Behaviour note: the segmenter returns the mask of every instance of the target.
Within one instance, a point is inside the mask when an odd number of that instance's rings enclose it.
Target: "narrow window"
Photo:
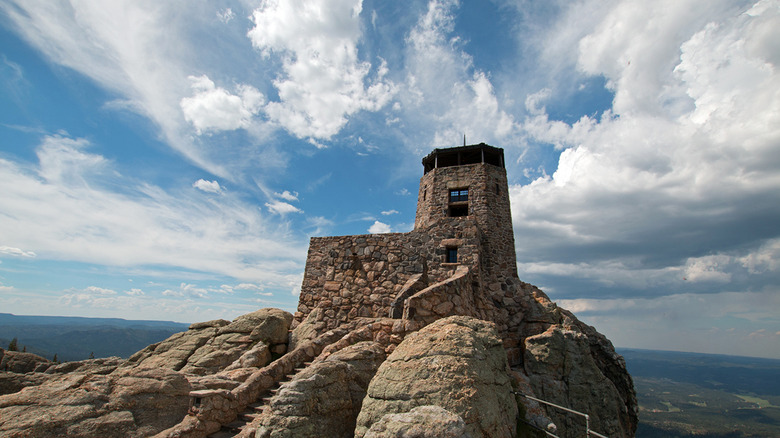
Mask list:
[[[458,261],[458,248],[456,247],[448,247],[446,253],[446,263],[457,263]]]
[[[500,193],[500,188],[498,183],[496,183],[495,186],[495,191],[496,195],[499,195]]]

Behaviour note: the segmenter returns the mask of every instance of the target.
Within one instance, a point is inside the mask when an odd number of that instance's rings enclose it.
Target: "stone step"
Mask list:
[[[236,420],[232,422],[222,426],[224,430],[238,432],[245,426],[246,426],[246,421]]]
[[[243,412],[238,415],[239,420],[246,422],[244,423],[249,423],[253,421],[259,414],[254,412]]]

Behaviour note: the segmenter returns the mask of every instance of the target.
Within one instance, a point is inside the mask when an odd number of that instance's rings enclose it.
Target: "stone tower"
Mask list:
[[[311,238],[296,320],[301,321],[310,316],[322,322],[323,328],[333,328],[359,317],[388,317],[428,323],[449,315],[465,315],[495,322],[502,334],[511,364],[519,362],[521,351],[519,335],[515,329],[523,315],[518,311],[522,298],[518,292],[523,284],[517,277],[513,231],[503,149],[482,144],[434,150],[422,160],[423,172],[420,182],[415,227],[411,232],[383,234]]]
[[[503,283],[506,276],[517,277],[516,258],[509,197],[503,150],[483,143],[476,145],[444,149],[436,149],[423,159],[424,174],[420,181],[415,224],[415,230],[421,232],[436,227],[453,230],[459,221],[473,221],[476,227],[483,232],[480,247],[480,270],[489,277]]]
[[[454,315],[469,316],[495,324],[516,383],[531,393],[550,398],[552,402],[585,412],[600,404],[600,413],[591,415],[591,423],[610,436],[632,436],[637,425],[636,400],[633,384],[622,360],[605,337],[567,311],[558,307],[539,289],[518,279],[508,188],[503,149],[482,144],[434,150],[422,160],[423,174],[420,180],[415,226],[411,232],[311,238],[297,312],[294,316],[292,340],[326,334],[347,327],[364,327],[360,340],[371,332],[374,340],[384,344],[398,344],[405,335],[437,320]],[[577,429],[564,416],[548,411],[555,423],[570,431]],[[539,409],[526,404],[528,416]],[[573,431],[559,436],[577,436]]]

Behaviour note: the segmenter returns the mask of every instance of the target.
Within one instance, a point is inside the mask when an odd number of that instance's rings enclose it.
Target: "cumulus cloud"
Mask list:
[[[201,298],[207,298],[209,292],[207,289],[199,287],[195,284],[181,283],[177,289],[167,289],[162,292],[162,296],[182,297]]]
[[[780,38],[777,8],[753,8],[741,13],[725,2],[663,2],[623,1],[611,10],[575,45],[580,73],[604,77],[615,96],[612,108],[599,117],[584,116],[571,124],[550,118],[544,104],[555,95],[546,89],[527,97],[528,115],[522,127],[530,140],[562,149],[553,176],[544,175],[528,184],[509,188],[520,266],[539,270],[558,264],[577,267],[569,273],[540,273],[532,280],[555,285],[579,276],[596,278],[612,266],[615,292],[622,286],[641,287],[631,280],[632,274],[672,289],[633,289],[624,293],[671,294],[698,282],[727,284],[764,273],[764,283],[775,258],[776,227],[770,225],[780,222],[780,148],[780,76],[769,43]],[[747,287],[761,287],[761,279],[751,279]],[[599,293],[595,286],[587,293]]]
[[[685,270],[685,278],[689,281],[703,281],[726,282],[731,281],[731,274],[720,269],[731,261],[730,257],[723,255],[718,256],[708,256],[689,259]]]
[[[391,227],[387,224],[383,223],[379,221],[375,221],[369,228],[368,231],[369,233],[374,234],[390,233],[391,231]]]
[[[205,192],[212,193],[219,193],[223,190],[217,181],[208,181],[200,179],[193,184],[193,188],[194,187]]]
[[[95,286],[90,286],[85,289],[84,290],[85,293],[88,293],[96,295],[116,295],[117,293],[116,291],[109,289],[99,287]]]
[[[326,3],[309,0],[281,1],[273,0],[264,2],[253,12],[252,17],[255,27],[247,33],[253,44],[265,57],[275,54],[281,58],[284,72],[274,82],[280,101],[270,101],[265,109],[268,116],[296,136],[329,139],[346,124],[349,116],[361,110],[376,111],[385,105],[395,92],[395,85],[384,78],[387,68],[382,60],[371,76],[372,63],[359,60],[357,45],[361,36],[360,17],[362,0],[339,0]]]
[[[180,105],[185,119],[193,125],[199,134],[208,131],[214,131],[233,130],[248,127],[254,116],[260,111],[265,100],[265,96],[252,86],[238,85],[238,95],[231,94],[226,90],[217,86],[206,75],[196,77],[190,76],[194,96],[181,99]]]
[[[302,210],[286,202],[281,201],[277,200],[273,200],[264,204],[271,212],[276,214],[283,215],[290,213],[301,213]]]
[[[21,249],[13,247],[7,246],[0,246],[0,254],[21,257],[34,257],[36,256],[35,252],[31,251],[25,251]]]
[[[298,193],[296,192],[291,192],[286,190],[281,193],[274,193],[274,195],[282,199],[289,201],[298,201]]]

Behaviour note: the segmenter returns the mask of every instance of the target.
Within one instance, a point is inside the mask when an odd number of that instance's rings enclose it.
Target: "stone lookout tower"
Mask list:
[[[354,327],[355,339],[371,339],[382,344],[397,345],[409,333],[444,317],[462,315],[494,323],[499,335],[517,385],[529,393],[551,398],[552,402],[586,412],[594,405],[600,405],[599,413],[591,415],[591,424],[612,436],[632,436],[637,424],[635,391],[623,361],[605,337],[567,311],[558,307],[539,289],[518,279],[508,188],[503,149],[482,144],[435,150],[422,159],[423,169],[419,190],[415,226],[411,232],[331,237],[316,237],[311,239],[298,307],[295,318],[292,342],[299,336],[308,338]],[[548,412],[555,423],[572,431],[577,430],[563,414]],[[526,405],[527,412],[536,412],[540,408]],[[338,341],[345,344],[352,334]],[[559,436],[576,436],[573,431]]]
[[[333,328],[359,317],[388,317],[428,323],[449,315],[468,315],[495,322],[501,333],[511,362],[520,361],[516,326],[522,318],[522,300],[516,293],[522,285],[517,276],[513,231],[503,149],[482,144],[434,150],[422,160],[424,173],[420,181],[415,226],[412,232],[311,238],[296,320],[320,321],[323,328]]]

